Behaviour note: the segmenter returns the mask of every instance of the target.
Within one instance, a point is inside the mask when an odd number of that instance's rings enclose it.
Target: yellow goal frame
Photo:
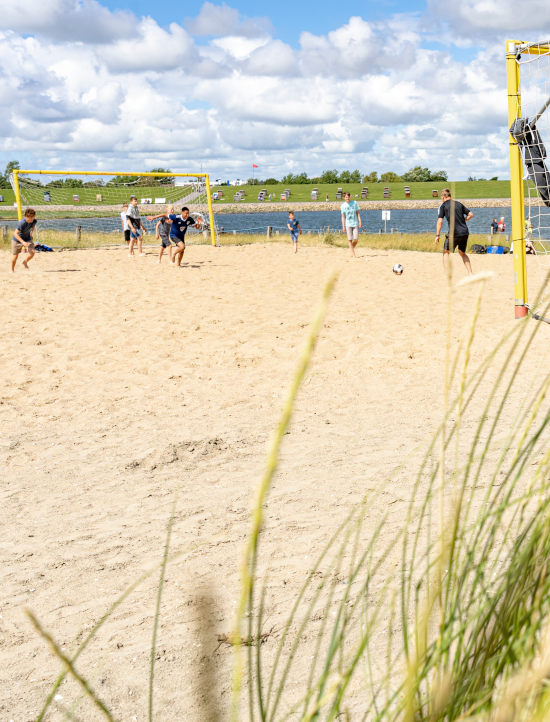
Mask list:
[[[512,227],[512,242],[514,273],[515,297],[515,318],[524,318],[528,312],[525,236],[525,218],[523,172],[522,158],[520,149],[514,138],[509,133],[510,157],[510,180]],[[525,54],[539,55],[548,53],[550,48],[548,43],[535,44],[513,40],[507,40],[506,45],[506,60],[508,103],[508,130],[516,119],[521,117],[521,94],[520,69],[518,61],[518,55]]]
[[[22,208],[19,181],[19,175],[67,175],[90,176],[128,176],[151,177],[186,177],[191,178],[204,179],[206,191],[210,226],[210,233],[212,245],[216,246],[216,238],[212,200],[209,178],[209,174],[205,173],[185,173],[169,172],[163,173],[132,171],[119,172],[99,171],[74,171],[31,170],[15,169],[12,171],[13,177],[13,185],[16,201],[18,219],[22,220]]]

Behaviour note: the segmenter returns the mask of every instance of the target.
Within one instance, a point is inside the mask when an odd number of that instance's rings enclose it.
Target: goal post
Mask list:
[[[209,178],[208,173],[195,173],[124,171],[78,171],[13,169],[10,179],[15,196],[18,220],[22,218],[25,206],[31,206],[36,209],[43,227],[62,228],[61,221],[72,219],[80,224],[79,228],[102,233],[120,232],[122,204],[129,201],[132,195],[137,197],[143,222],[147,227],[146,216],[164,212],[167,205],[173,205],[176,214],[182,206],[189,206],[191,216],[198,216],[202,222],[200,232],[208,234],[212,245],[216,246],[217,238]],[[147,231],[152,231],[155,226],[150,226]]]
[[[520,148],[516,140],[509,134],[510,144],[510,182],[511,204],[512,227],[511,231],[514,273],[515,318],[521,318],[527,316],[527,284],[526,261],[524,231],[525,225],[524,216],[523,168]],[[508,96],[508,128],[510,129],[515,120],[521,116],[520,75],[515,41],[507,41],[506,61]]]
[[[506,63],[510,160],[510,184],[512,223],[512,245],[514,269],[515,301],[515,318],[524,318],[528,313],[526,245],[531,252],[549,257],[550,251],[550,173],[547,168],[545,142],[550,144],[550,111],[546,112],[550,104],[550,42],[530,42],[507,40],[506,45]]]

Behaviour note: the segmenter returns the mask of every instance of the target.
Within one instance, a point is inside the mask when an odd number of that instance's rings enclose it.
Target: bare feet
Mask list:
[[[26,260],[25,259],[22,263],[23,266],[28,270],[29,270],[28,264]]]

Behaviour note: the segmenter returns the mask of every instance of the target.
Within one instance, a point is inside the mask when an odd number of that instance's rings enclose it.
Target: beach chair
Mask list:
[[[390,188],[388,187],[384,187],[384,191],[383,196],[384,194],[384,199],[389,199],[390,197]]]
[[[313,189],[311,192],[311,200],[314,201],[318,200],[318,189]]]
[[[336,194],[336,200],[338,201],[342,200],[342,191],[343,190],[339,189]]]
[[[410,188],[409,186],[405,186],[404,188],[404,192],[405,198],[410,198],[411,194]]]
[[[368,187],[364,187],[361,192],[361,199],[364,200],[368,198]]]

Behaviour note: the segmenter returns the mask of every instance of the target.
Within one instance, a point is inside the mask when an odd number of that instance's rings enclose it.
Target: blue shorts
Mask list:
[[[136,232],[130,231],[130,238],[135,239],[137,239],[142,236],[142,231],[138,229],[138,230],[134,231]]]
[[[297,242],[298,240],[298,232],[292,232],[291,230],[290,235],[293,242]]]

